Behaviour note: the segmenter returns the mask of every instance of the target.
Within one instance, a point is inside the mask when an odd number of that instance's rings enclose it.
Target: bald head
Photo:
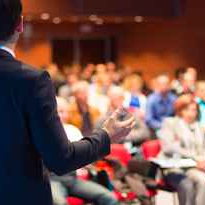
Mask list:
[[[170,78],[166,75],[159,75],[156,79],[156,90],[161,93],[164,94],[165,94],[170,91]]]
[[[192,67],[188,67],[186,73],[190,73],[188,74],[192,75],[193,79],[194,77],[196,81],[197,77],[197,72],[196,68]]]
[[[108,96],[110,100],[110,104],[112,109],[114,110],[122,106],[123,105],[124,97],[124,92],[123,88],[122,88],[118,86],[113,86],[115,87],[111,87],[108,92]]]

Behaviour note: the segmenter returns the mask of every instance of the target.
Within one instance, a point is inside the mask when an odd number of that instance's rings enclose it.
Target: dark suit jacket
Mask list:
[[[101,129],[88,138],[86,138],[79,142],[73,143],[68,142],[66,135],[57,114],[56,104],[54,91],[50,77],[46,72],[42,72],[36,71],[29,66],[22,63],[16,60],[6,51],[0,50],[0,205],[52,205],[52,200],[50,186],[48,178],[44,173],[42,163],[51,171],[58,175],[62,175],[79,168],[100,158],[109,153],[110,149],[110,140],[108,135]]]

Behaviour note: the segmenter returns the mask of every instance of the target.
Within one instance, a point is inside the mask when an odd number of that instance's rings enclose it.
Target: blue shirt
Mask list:
[[[138,97],[133,95],[131,96],[130,107],[140,108],[140,102]]]
[[[155,130],[160,129],[164,118],[169,117],[174,115],[174,103],[177,97],[173,93],[169,92],[165,98],[159,93],[156,92],[148,96],[146,112],[146,122],[149,127]]]
[[[205,101],[200,98],[196,97],[196,101],[199,106],[200,116],[200,124],[202,124],[202,126],[205,126]]]

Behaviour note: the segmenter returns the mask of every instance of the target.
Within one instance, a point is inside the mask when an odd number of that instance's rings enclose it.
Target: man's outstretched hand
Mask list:
[[[123,141],[124,141],[124,139],[130,132],[135,125],[135,118],[132,116],[131,116],[127,119],[123,121],[120,121],[119,119],[119,115],[123,112],[123,108],[119,109],[118,109],[111,115],[112,116],[108,118],[103,125],[103,129],[107,132],[110,137],[111,141],[111,143],[119,143]]]

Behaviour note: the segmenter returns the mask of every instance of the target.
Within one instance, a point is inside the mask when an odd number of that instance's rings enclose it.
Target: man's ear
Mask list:
[[[23,16],[21,16],[18,24],[16,28],[16,30],[18,33],[22,33],[23,31],[24,24],[23,21]]]

